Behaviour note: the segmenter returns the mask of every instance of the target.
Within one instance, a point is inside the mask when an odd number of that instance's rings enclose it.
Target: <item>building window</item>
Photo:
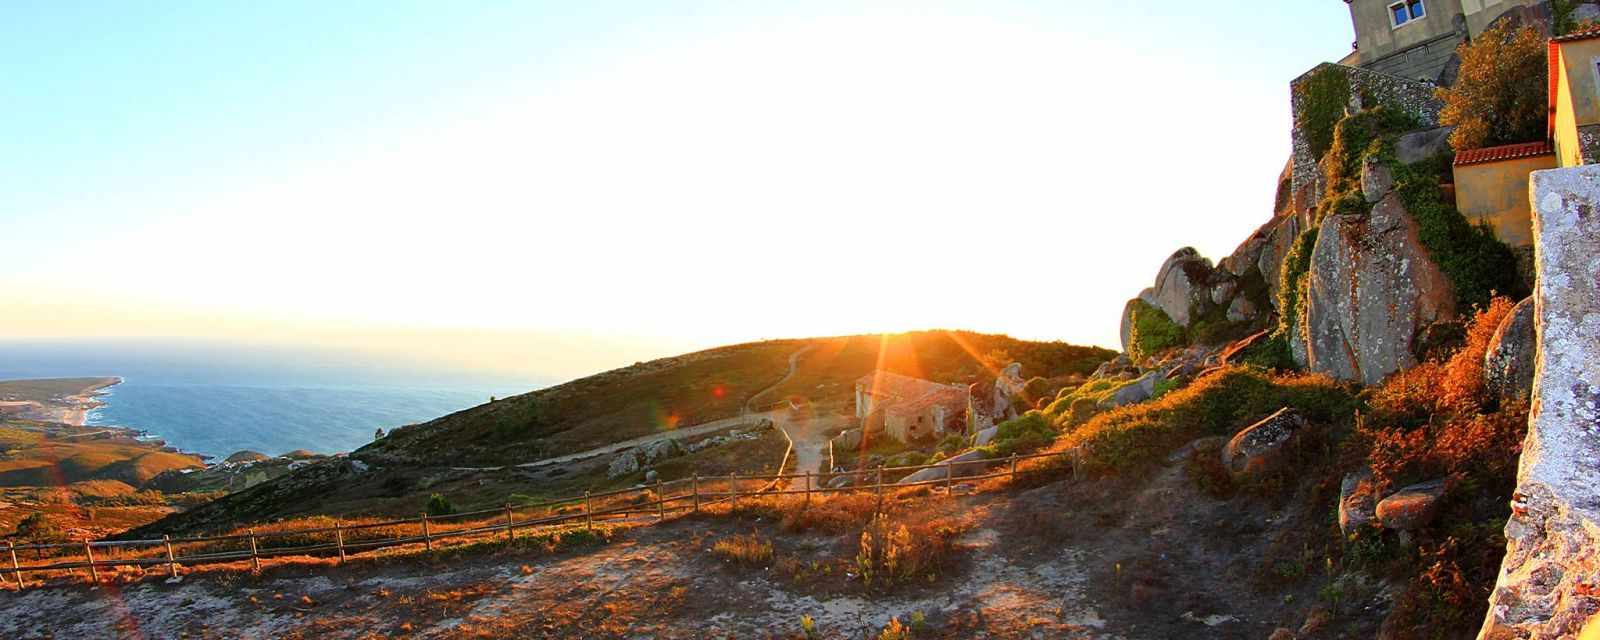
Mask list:
[[[1390,5],[1389,10],[1394,28],[1397,28],[1413,21],[1419,20],[1425,17],[1424,0],[1405,0]]]

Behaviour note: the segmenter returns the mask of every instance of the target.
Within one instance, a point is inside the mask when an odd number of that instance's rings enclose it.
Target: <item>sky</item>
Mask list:
[[[20,2],[0,5],[0,338],[19,340],[179,338],[368,350],[404,359],[525,375],[570,377],[701,347],[763,339],[953,327],[1115,348],[1122,304],[1151,283],[1162,260],[1183,245],[1220,259],[1270,217],[1277,176],[1289,154],[1288,81],[1320,62],[1342,58],[1353,39],[1346,6],[1338,2],[1191,2],[834,1],[336,2]]]

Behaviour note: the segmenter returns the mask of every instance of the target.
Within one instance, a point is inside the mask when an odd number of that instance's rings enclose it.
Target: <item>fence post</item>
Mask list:
[[[513,508],[508,504],[505,506],[505,510],[507,525],[507,538],[508,542],[514,541],[514,528],[515,524]]]
[[[345,564],[347,557],[342,524],[342,520],[336,520],[335,524],[336,542],[339,560],[340,564]]]
[[[163,535],[163,541],[169,569],[169,576],[172,578],[177,578],[177,566],[175,560],[175,556],[169,535]]]
[[[1017,466],[1017,454],[1013,453],[1010,458],[1010,482],[1014,484],[1016,482]]]
[[[17,582],[19,591],[24,587],[24,583],[22,573],[20,570],[14,542],[7,540],[7,545],[10,557],[11,566]]]
[[[260,567],[257,540],[254,528],[248,530],[252,567],[254,572],[260,572]]]
[[[700,478],[697,472],[693,477],[692,485],[693,499],[693,512],[698,513],[700,509],[700,499],[699,484]]]
[[[83,548],[85,552],[91,577],[92,583],[98,585],[99,581],[98,573],[90,542],[86,537],[83,542]]]
[[[433,546],[431,538],[431,533],[429,523],[429,513],[423,512],[421,521],[426,550],[431,551],[433,550]]]
[[[655,488],[655,492],[657,500],[657,512],[658,520],[664,519],[665,506],[665,497],[662,491],[663,482],[658,479]]]
[[[585,499],[584,513],[585,517],[585,528],[592,531],[592,500],[590,491],[585,491],[584,499]]]

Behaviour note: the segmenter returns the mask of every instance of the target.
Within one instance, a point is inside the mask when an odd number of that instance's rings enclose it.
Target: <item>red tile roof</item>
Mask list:
[[[1557,43],[1564,43],[1591,39],[1600,38],[1600,27],[1597,27],[1563,36],[1552,38],[1550,42]]]
[[[1454,162],[1454,166],[1463,166],[1497,162],[1534,157],[1553,154],[1554,150],[1548,142],[1539,142],[1523,143],[1486,148],[1465,150],[1457,153]]]

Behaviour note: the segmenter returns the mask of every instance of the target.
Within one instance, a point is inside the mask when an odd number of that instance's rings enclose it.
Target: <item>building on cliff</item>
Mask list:
[[[1549,137],[1553,141],[1556,160],[1562,168],[1600,162],[1600,28],[1552,39],[1549,45],[1550,83],[1549,99],[1550,105]]]
[[[1463,42],[1476,37],[1501,18],[1513,15],[1532,20],[1548,21],[1550,13],[1547,0],[1344,0],[1349,7],[1356,35],[1353,65],[1392,75],[1448,85],[1453,83],[1456,48]]]

